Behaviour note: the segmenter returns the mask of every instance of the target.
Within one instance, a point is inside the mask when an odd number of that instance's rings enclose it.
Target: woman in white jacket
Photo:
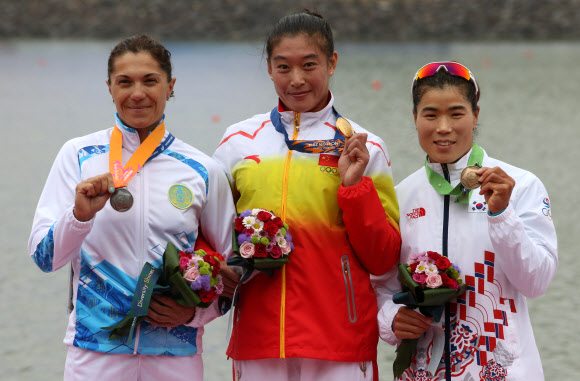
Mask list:
[[[527,309],[526,297],[537,297],[545,292],[557,268],[557,241],[550,210],[550,202],[545,188],[538,178],[529,172],[492,158],[472,141],[477,124],[480,91],[473,75],[467,68],[456,62],[437,62],[424,65],[413,79],[413,113],[420,145],[427,155],[425,165],[401,182],[396,188],[401,216],[400,223],[402,238],[401,262],[406,262],[412,254],[428,251],[439,252],[460,268],[468,289],[464,295],[446,305],[444,318],[438,323],[407,307],[394,304],[391,297],[402,289],[395,269],[386,274],[376,289],[380,307],[378,318],[381,338],[394,346],[404,339],[420,338],[411,366],[402,374],[402,380],[544,380],[543,372]],[[481,188],[470,191],[460,184],[460,174],[467,165],[476,165],[475,186]],[[438,332],[444,331],[441,349],[434,338]]]
[[[206,309],[181,306],[168,297],[156,295],[151,301],[147,319],[136,327],[132,342],[122,338],[109,340],[110,331],[102,329],[120,321],[132,308],[132,299],[140,273],[145,261],[160,267],[165,246],[170,241],[180,249],[193,247],[201,227],[210,245],[228,257],[231,252],[231,225],[236,214],[227,178],[217,163],[205,154],[176,138],[165,129],[165,103],[173,95],[174,81],[169,51],[146,34],[125,39],[113,49],[109,57],[107,85],[117,110],[114,127],[68,141],[59,152],[48,178],[37,208],[29,242],[29,254],[43,272],[55,271],[71,262],[73,271],[72,308],[64,341],[68,348],[64,380],[203,380],[203,369],[201,356],[203,325],[221,314],[216,302]]]

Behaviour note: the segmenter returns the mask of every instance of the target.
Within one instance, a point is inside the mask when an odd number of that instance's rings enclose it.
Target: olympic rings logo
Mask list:
[[[325,172],[330,175],[335,175],[338,171],[339,170],[335,167],[321,166],[319,168],[321,172]]]

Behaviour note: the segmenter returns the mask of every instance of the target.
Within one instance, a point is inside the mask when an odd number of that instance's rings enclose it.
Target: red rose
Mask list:
[[[190,259],[192,258],[192,254],[184,252],[185,251],[179,251],[179,255],[180,259],[182,257],[186,257]]]
[[[204,302],[212,302],[215,298],[216,296],[214,287],[213,287],[208,291],[206,291],[202,289],[199,291],[199,295],[203,303]]]
[[[270,254],[272,258],[280,258],[282,254],[282,250],[279,246],[275,245],[276,246],[273,246]]]
[[[447,288],[456,289],[458,288],[458,284],[456,280],[448,276],[444,273],[440,273],[441,278],[442,280],[443,286]]]
[[[272,220],[279,228],[283,227],[284,224],[281,218],[280,217],[276,217]]]
[[[252,228],[247,228],[243,229],[242,233],[247,235],[249,236],[253,235],[255,230]]]
[[[219,253],[215,252],[217,253],[214,253],[214,257],[218,257],[216,258],[221,262],[225,261],[224,257]]]
[[[261,243],[257,243],[255,247],[255,251],[254,258],[266,258],[268,255],[266,245],[265,245]]]
[[[445,270],[450,267],[451,263],[446,257],[440,256],[436,261],[436,265],[438,269],[442,271]]]
[[[236,218],[234,227],[236,231],[241,232],[243,231],[244,227],[243,223],[243,219],[241,218]]]
[[[416,269],[417,265],[418,267],[419,262],[416,262],[409,265],[409,266],[411,269],[411,273],[415,273]]]
[[[212,274],[213,276],[217,276],[215,275],[219,274],[220,269],[220,265],[219,261],[214,258],[215,257],[208,254],[206,254],[203,258],[204,262],[211,264],[209,265],[213,267]]]
[[[270,220],[272,216],[273,215],[265,211],[262,211],[257,214],[257,219],[264,222]]]
[[[277,232],[278,231],[278,227],[276,224],[276,223],[271,220],[269,221],[267,221],[264,225],[264,229],[269,235],[274,236]]]
[[[427,254],[432,260],[436,261],[442,256],[439,253],[432,251],[428,251]]]

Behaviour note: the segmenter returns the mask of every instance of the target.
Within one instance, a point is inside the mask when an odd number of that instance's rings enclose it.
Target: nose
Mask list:
[[[144,99],[146,95],[145,91],[144,86],[139,83],[136,83],[133,88],[131,94],[131,99],[138,101]]]
[[[439,119],[439,123],[437,125],[437,132],[442,134],[449,133],[452,131],[452,121],[448,118],[444,117]]]
[[[294,87],[299,87],[303,85],[305,81],[304,80],[303,74],[300,70],[296,69],[291,71],[291,80],[290,84]]]

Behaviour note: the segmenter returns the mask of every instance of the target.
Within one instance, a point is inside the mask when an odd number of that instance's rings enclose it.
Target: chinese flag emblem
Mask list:
[[[319,162],[318,165],[324,166],[333,167],[337,168],[338,166],[339,156],[327,154],[320,154],[319,158]]]

